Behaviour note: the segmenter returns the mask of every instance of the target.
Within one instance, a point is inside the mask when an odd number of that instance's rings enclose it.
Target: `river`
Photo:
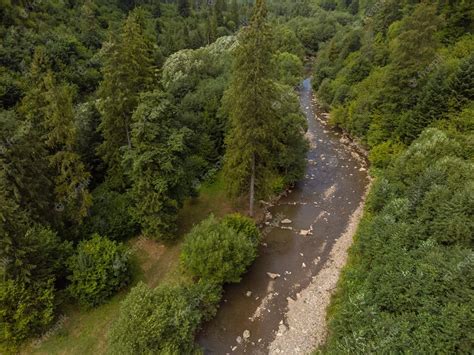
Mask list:
[[[289,301],[296,300],[331,260],[333,247],[346,230],[352,215],[361,204],[370,180],[366,170],[366,161],[345,143],[340,132],[327,126],[325,122],[325,115],[314,101],[310,79],[305,79],[299,91],[301,106],[308,122],[308,131],[307,136],[310,142],[310,149],[307,156],[308,163],[305,178],[296,185],[293,190],[268,209],[267,227],[263,228],[264,239],[259,251],[259,257],[239,284],[227,285],[217,316],[204,326],[197,339],[206,354],[266,354],[270,352],[269,347],[278,336],[285,337],[284,331],[293,325],[288,323]],[[307,330],[309,337],[312,330],[309,326]]]

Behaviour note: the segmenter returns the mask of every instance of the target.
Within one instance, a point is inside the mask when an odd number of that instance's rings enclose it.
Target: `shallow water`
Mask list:
[[[239,284],[226,286],[224,297],[217,315],[213,320],[206,324],[197,339],[207,354],[268,354],[267,347],[275,337],[281,322],[285,323],[285,314],[287,310],[288,297],[295,299],[300,291],[306,287],[323,266],[334,243],[345,230],[351,216],[361,201],[366,187],[369,181],[366,170],[366,161],[340,141],[341,133],[325,125],[323,113],[313,101],[312,91],[310,79],[306,79],[302,84],[300,91],[300,103],[308,122],[308,136],[311,146],[307,156],[308,162],[305,178],[286,196],[280,199],[276,205],[269,208],[268,225],[263,228],[264,240],[259,252],[259,257]],[[247,339],[243,339],[243,333],[247,330],[251,336]],[[267,272],[281,275],[273,280]],[[282,219],[292,220],[291,224],[281,224]]]

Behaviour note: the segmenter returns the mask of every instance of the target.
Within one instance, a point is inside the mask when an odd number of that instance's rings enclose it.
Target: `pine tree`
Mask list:
[[[187,138],[191,133],[188,129],[181,126],[175,116],[174,109],[165,94],[158,92],[150,92],[142,95],[139,105],[133,116],[134,121],[132,133],[132,149],[126,153],[125,164],[130,166],[129,172],[132,183],[132,196],[135,202],[133,209],[134,214],[141,225],[144,234],[154,238],[167,239],[173,238],[176,227],[177,213],[183,202],[184,198],[188,196],[192,188],[190,182],[194,179],[190,175],[192,170],[188,165],[187,158],[189,154],[186,142]]]
[[[225,1],[223,0],[216,0],[215,3],[214,7],[218,26],[223,26],[224,24],[224,15],[223,13],[225,9]]]
[[[232,22],[233,20],[237,28],[238,28],[240,24],[239,6],[237,0],[232,0],[231,7],[231,12]]]
[[[271,35],[269,27],[266,22],[267,8],[264,0],[257,0],[253,17],[249,26],[243,30],[239,38],[240,45],[236,51],[232,80],[225,99],[228,106],[230,118],[230,129],[226,139],[227,150],[225,156],[224,176],[226,177],[229,192],[234,195],[249,193],[249,213],[253,216],[255,195],[260,196],[265,195],[268,178],[273,171],[271,152],[278,143],[274,140],[274,134],[277,124],[272,105],[275,97],[275,84],[271,81],[272,73],[272,66]]]
[[[190,15],[191,11],[190,4],[189,0],[178,0],[178,13],[183,17],[187,17]]]
[[[217,38],[217,19],[215,11],[215,9],[211,9],[213,10],[208,14],[207,29],[208,29],[207,34],[208,40],[208,44],[213,43]]]
[[[131,147],[130,127],[132,114],[136,107],[139,93],[146,90],[154,80],[152,43],[147,35],[138,9],[133,11],[126,20],[119,36],[106,50],[105,65],[103,71],[104,79],[99,88],[100,103],[97,105],[102,116],[100,127],[105,142],[99,147],[99,153],[108,165],[108,176],[113,186],[120,187],[124,185],[123,173],[121,165],[124,147]]]
[[[50,150],[49,162],[55,173],[55,189],[57,208],[61,213],[63,208],[69,220],[79,224],[86,215],[91,204],[91,196],[88,190],[90,175],[86,170],[84,165],[79,155],[75,151],[77,139],[72,100],[72,88],[67,85],[57,85],[51,72],[45,78],[47,91],[46,96],[47,101],[46,114],[44,125],[47,132],[45,137],[47,146]]]

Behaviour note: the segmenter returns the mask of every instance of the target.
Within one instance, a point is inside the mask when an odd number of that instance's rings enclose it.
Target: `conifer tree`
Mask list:
[[[184,198],[188,196],[192,188],[190,181],[194,180],[191,175],[193,170],[188,164],[189,150],[186,143],[190,130],[180,125],[174,114],[175,110],[166,95],[156,91],[142,95],[139,105],[133,116],[134,121],[132,133],[132,149],[127,152],[125,159],[132,183],[132,196],[134,200],[133,212],[137,220],[141,225],[144,234],[151,237],[161,239],[171,239],[176,229],[177,213],[183,202]]]
[[[121,187],[124,183],[121,164],[123,153],[123,147],[131,147],[130,127],[132,114],[137,105],[139,93],[146,90],[153,81],[154,72],[152,58],[153,60],[152,43],[147,35],[138,9],[133,11],[126,20],[119,35],[106,50],[105,66],[103,70],[104,79],[99,88],[100,102],[98,106],[102,116],[102,122],[99,126],[105,140],[99,148],[99,153],[108,165],[108,176],[113,186]]]
[[[208,15],[208,21],[207,26],[208,30],[207,33],[208,40],[208,44],[213,43],[217,38],[217,19],[215,9],[212,9]]]
[[[187,17],[190,15],[191,11],[190,3],[189,0],[178,0],[178,13],[183,17]]]
[[[223,13],[225,9],[225,1],[223,0],[216,0],[215,3],[214,7],[218,26],[223,26],[224,24],[224,15]]]
[[[44,125],[47,132],[45,137],[47,146],[50,150],[49,162],[55,173],[55,192],[58,211],[64,210],[69,220],[79,224],[86,215],[92,201],[88,188],[90,177],[80,157],[75,151],[77,139],[77,132],[74,121],[74,116],[72,98],[72,88],[67,85],[57,85],[51,72],[45,78],[46,87],[48,90],[46,94],[47,105],[46,110],[46,117]]]
[[[238,28],[240,23],[239,6],[237,0],[232,0],[231,7],[231,12],[232,22],[233,20],[237,28]]]
[[[277,126],[276,117],[272,106],[275,96],[275,86],[271,79],[272,75],[272,66],[271,35],[269,27],[266,22],[267,8],[264,0],[256,0],[254,14],[249,27],[244,28],[239,38],[240,44],[236,51],[232,80],[225,99],[228,106],[230,118],[230,129],[226,138],[225,171],[229,192],[234,195],[249,193],[249,213],[253,216],[255,195],[261,196],[265,194],[268,178],[273,170],[271,153],[274,147],[278,144],[273,136]]]

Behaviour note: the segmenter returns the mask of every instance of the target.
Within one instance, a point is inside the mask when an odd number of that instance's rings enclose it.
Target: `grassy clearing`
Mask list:
[[[226,196],[224,189],[223,179],[219,176],[214,182],[201,186],[199,197],[187,200],[179,216],[179,238],[175,243],[166,245],[158,242],[137,237],[129,241],[134,263],[134,285],[140,280],[153,287],[165,282],[175,282],[185,277],[179,268],[179,256],[183,236],[195,225],[212,213],[218,217],[240,210],[237,205],[232,204]],[[101,354],[106,352],[108,331],[110,325],[118,315],[120,304],[130,289],[127,289],[114,296],[110,301],[99,307],[89,310],[82,309],[76,306],[69,306],[62,310],[62,314],[67,317],[65,321],[52,328],[50,336],[46,335],[38,347],[27,345],[21,353],[30,354]]]

